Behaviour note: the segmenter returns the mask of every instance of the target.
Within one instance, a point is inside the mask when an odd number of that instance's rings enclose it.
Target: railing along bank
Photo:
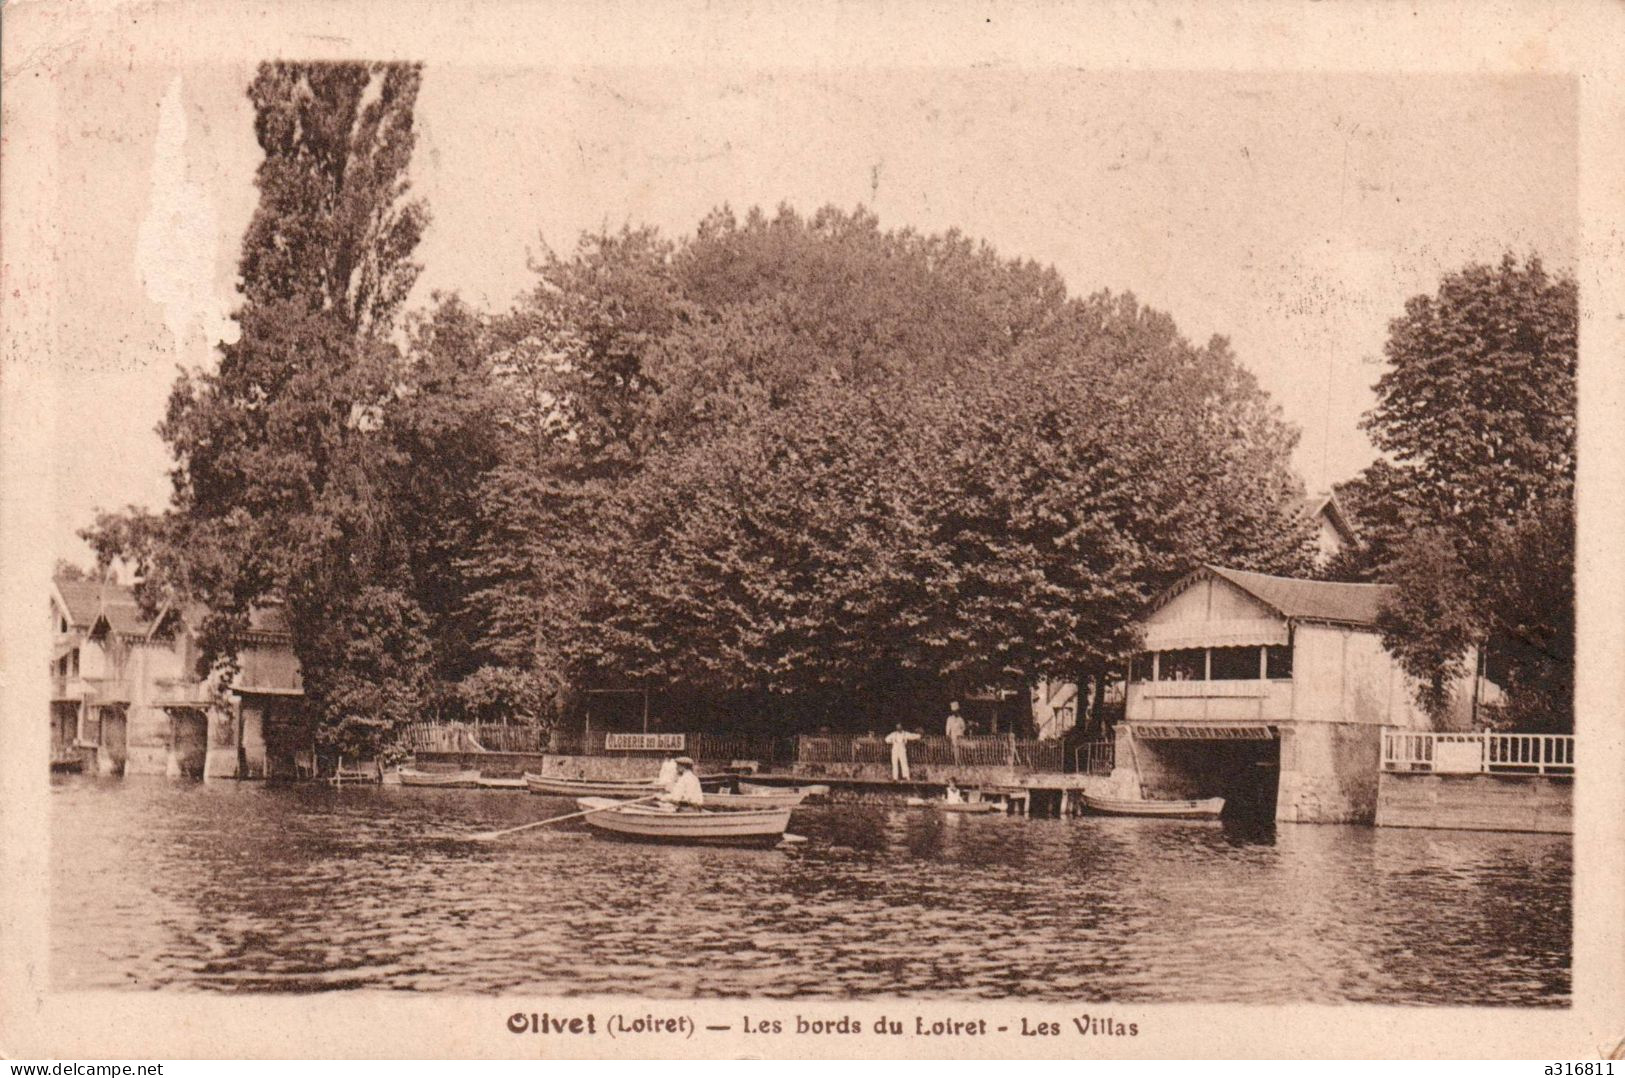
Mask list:
[[[530,726],[424,722],[407,725],[401,732],[401,747],[414,752],[512,752],[604,756],[659,756],[683,753],[712,763],[754,762],[763,766],[790,766],[800,763],[890,765],[891,747],[878,735],[807,735],[791,738],[695,733],[646,735],[634,732],[563,733]],[[1065,751],[1061,741],[1021,739],[1010,735],[957,738],[923,737],[908,743],[910,764],[950,766],[988,766],[1050,772],[1064,771]]]
[[[1384,771],[1401,773],[1573,775],[1575,768],[1575,738],[1571,735],[1526,734],[1492,732],[1448,733],[1384,731],[1381,766]]]

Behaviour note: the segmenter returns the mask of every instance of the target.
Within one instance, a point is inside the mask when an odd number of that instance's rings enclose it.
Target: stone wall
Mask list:
[[[1375,817],[1381,748],[1381,727],[1355,723],[1300,722],[1281,726],[1280,773],[1276,815],[1277,821],[1309,823],[1371,823]]]
[[[1472,774],[1384,773],[1379,778],[1375,823],[1380,826],[1558,833],[1572,833],[1573,779],[1538,776]]]

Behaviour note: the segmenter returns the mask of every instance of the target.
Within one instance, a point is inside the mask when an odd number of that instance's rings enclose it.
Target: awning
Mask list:
[[[1149,723],[1131,722],[1128,727],[1136,738],[1148,740],[1275,740],[1278,731],[1276,726],[1257,723],[1179,723],[1155,722]]]
[[[1277,646],[1288,644],[1288,623],[1282,619],[1223,619],[1204,621],[1178,621],[1148,624],[1145,628],[1145,649],[1155,651],[1194,648],[1238,646]]]

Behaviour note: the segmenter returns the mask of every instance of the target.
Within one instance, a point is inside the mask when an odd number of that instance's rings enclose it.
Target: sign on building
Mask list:
[[[686,735],[681,733],[607,733],[605,740],[605,751],[657,751],[680,752],[685,749]]]

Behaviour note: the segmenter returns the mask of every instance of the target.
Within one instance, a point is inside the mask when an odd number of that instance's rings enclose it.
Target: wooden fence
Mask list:
[[[1099,775],[1109,775],[1115,768],[1115,738],[1105,738],[1088,742],[1077,747],[1075,751],[1074,770],[1078,772]]]

